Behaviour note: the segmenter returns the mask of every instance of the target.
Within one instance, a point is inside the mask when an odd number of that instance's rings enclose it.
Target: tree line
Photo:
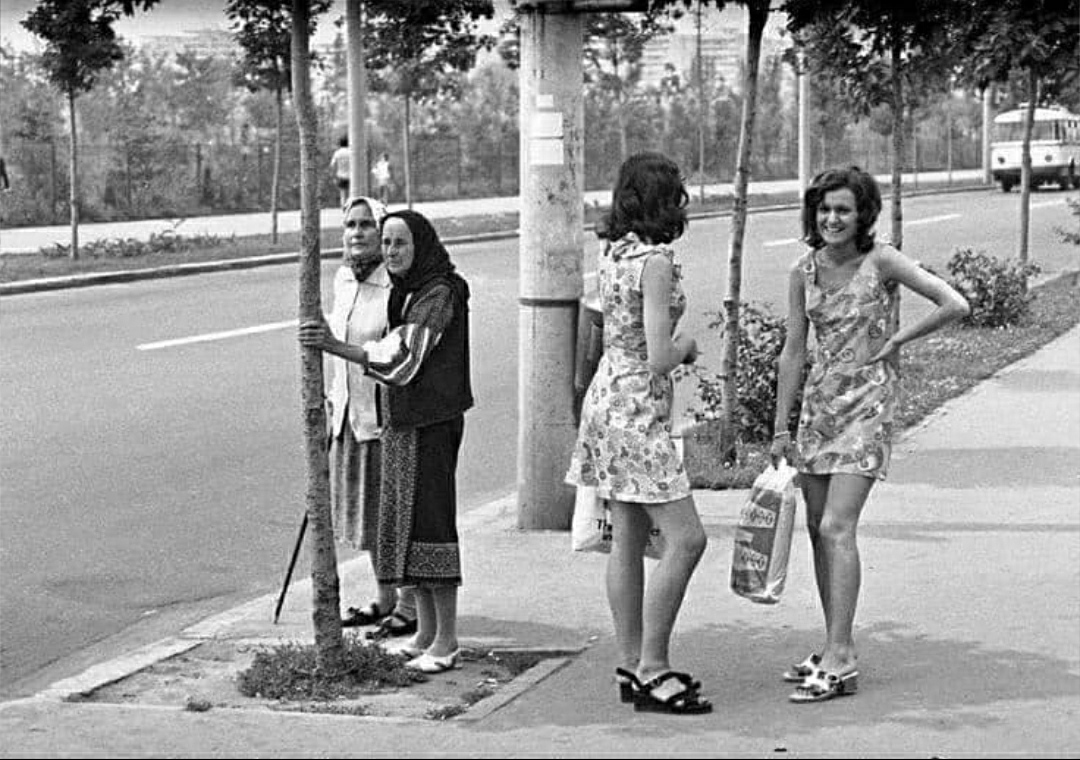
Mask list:
[[[89,221],[229,213],[299,207],[298,136],[283,57],[265,39],[287,48],[288,18],[283,9],[256,2],[247,23],[236,23],[236,56],[164,55],[118,40],[119,57],[97,74],[92,88],[77,97],[81,219]],[[698,87],[695,71],[668,70],[658,85],[641,83],[643,44],[672,31],[671,24],[627,14],[590,14],[585,55],[586,189],[608,188],[623,157],[636,150],[657,147],[683,165],[692,185],[732,180],[742,100],[740,82],[705,76]],[[369,104],[369,155],[388,153],[396,170],[396,201],[517,194],[518,155],[517,80],[513,22],[503,28],[496,55],[487,55],[472,69],[414,78],[424,85],[373,76]],[[15,181],[3,204],[5,225],[52,224],[66,215],[71,173],[65,150],[70,130],[41,54],[0,50],[0,85],[9,96],[5,122],[5,157]],[[874,171],[887,171],[889,121],[876,112],[864,117],[824,85],[811,88],[811,164],[815,167],[852,160]],[[797,109],[792,84],[796,62],[791,55],[773,52],[761,64],[753,174],[756,179],[787,178],[797,175]],[[954,169],[978,166],[981,119],[977,93],[961,90],[926,94],[926,104],[907,129],[921,135],[918,168],[946,168],[946,142],[951,139]],[[325,164],[345,127],[345,49],[340,33],[329,51],[313,62],[318,151]],[[329,177],[318,188],[324,208],[336,203]],[[233,1],[227,9],[242,22],[246,3]],[[941,103],[952,100],[950,124],[943,123]],[[410,139],[408,164],[402,142],[408,122]],[[909,152],[907,166],[916,168],[916,154]],[[371,38],[384,33],[372,22]],[[699,151],[699,126],[703,129],[703,151]],[[407,109],[402,87],[410,87]],[[411,169],[407,189],[404,169]]]

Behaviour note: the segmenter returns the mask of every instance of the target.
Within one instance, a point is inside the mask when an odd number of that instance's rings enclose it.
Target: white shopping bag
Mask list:
[[[779,602],[785,583],[796,508],[796,491],[794,480],[797,470],[782,460],[778,468],[768,467],[753,483],[749,497],[740,514],[735,534],[730,580],[730,587],[734,593],[757,603],[772,604]]]
[[[611,552],[612,530],[610,515],[606,500],[599,498],[596,488],[591,486],[578,486],[576,495],[571,528],[571,542],[573,551],[590,551],[606,553]],[[658,528],[652,528],[646,545],[645,556],[659,560],[663,550],[663,538]]]

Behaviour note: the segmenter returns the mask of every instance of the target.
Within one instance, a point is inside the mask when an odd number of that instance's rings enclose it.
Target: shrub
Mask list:
[[[1080,199],[1076,198],[1067,198],[1066,202],[1070,209],[1071,214],[1075,217],[1077,224],[1077,231],[1068,230],[1059,226],[1055,226],[1055,230],[1063,241],[1077,245],[1080,245]]]
[[[1040,272],[1039,266],[1031,263],[1004,262],[980,252],[969,249],[957,249],[946,265],[950,275],[949,283],[966,298],[972,310],[962,323],[967,326],[982,327],[1000,327],[1018,324],[1027,313],[1033,297],[1028,288],[1029,277]]]
[[[769,441],[773,432],[773,418],[775,413],[778,361],[786,335],[785,318],[774,315],[768,305],[748,302],[740,305],[740,332],[737,351],[736,392],[738,407],[733,411],[732,418],[739,440],[751,442]],[[689,410],[697,422],[720,417],[722,409],[722,377],[699,365],[694,365],[689,372],[697,378],[696,398],[700,405]],[[708,325],[710,329],[724,329],[722,313],[708,312],[712,318]],[[791,415],[794,419],[798,417],[800,402],[798,397]]]
[[[177,233],[175,227],[158,232],[152,233],[146,242],[135,238],[118,238],[95,240],[80,245],[80,255],[87,258],[100,259],[133,258],[156,254],[180,253],[184,251],[219,247],[224,243],[219,236],[205,233],[199,233],[193,236],[183,236]],[[61,243],[39,249],[45,258],[68,258],[71,246]]]

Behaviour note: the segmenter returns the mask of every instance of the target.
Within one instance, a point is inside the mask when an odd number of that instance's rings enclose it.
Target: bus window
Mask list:
[[[1024,125],[1021,121],[1011,123],[1003,123],[995,125],[995,140],[999,142],[1018,142],[1023,140]],[[1055,122],[1036,122],[1033,126],[1031,140],[1046,140],[1061,139],[1055,135]]]

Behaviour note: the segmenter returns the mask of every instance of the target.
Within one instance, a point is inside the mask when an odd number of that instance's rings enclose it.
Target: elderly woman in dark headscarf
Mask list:
[[[374,567],[379,583],[416,587],[418,632],[396,650],[411,657],[406,666],[433,674],[456,667],[459,654],[456,627],[457,588],[461,583],[461,566],[456,525],[456,467],[464,424],[464,412],[473,405],[469,360],[468,285],[455,269],[429,220],[416,212],[403,210],[389,214],[383,221],[383,251],[392,284],[388,307],[388,336],[359,346],[336,339],[321,321],[305,323],[300,326],[300,342],[359,364],[367,375],[385,386],[381,395],[382,435],[382,484]]]

